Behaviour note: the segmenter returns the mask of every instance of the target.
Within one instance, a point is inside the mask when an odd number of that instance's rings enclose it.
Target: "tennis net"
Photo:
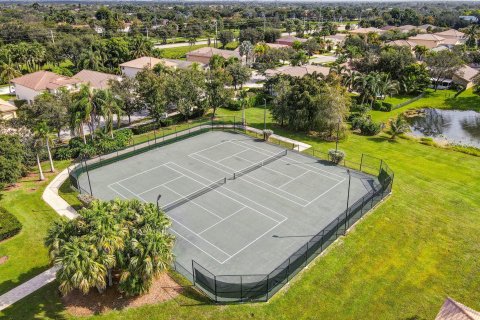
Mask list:
[[[184,197],[169,204],[168,204],[162,208],[164,212],[167,212],[172,210],[190,201],[191,201],[200,196],[225,184],[227,179],[226,180],[226,177],[207,186]]]
[[[244,169],[238,171],[233,173],[233,179],[239,178],[240,177],[246,174],[264,166],[282,157],[287,155],[287,150],[285,150],[264,160],[258,163],[252,165]]]

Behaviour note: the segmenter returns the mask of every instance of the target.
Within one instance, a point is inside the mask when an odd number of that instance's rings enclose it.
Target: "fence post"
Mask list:
[[[269,297],[269,275],[267,275],[266,291],[266,301],[268,301]]]
[[[379,172],[379,176],[380,174],[382,169],[383,163],[383,159],[381,159],[380,163]]]
[[[240,275],[240,301],[243,302],[243,277],[244,276]]]
[[[194,260],[192,260],[192,274],[193,282],[193,286],[195,286],[196,282],[195,270],[194,265]]]
[[[91,185],[90,176],[89,178],[89,173],[86,160],[84,158],[85,163],[85,167],[87,175],[88,182],[90,191],[90,195],[93,196],[93,193]]]
[[[211,131],[213,131],[214,125],[214,119],[212,115],[211,122]]]
[[[217,293],[217,284],[216,275],[214,275],[214,290],[215,298],[215,302],[218,302]]]
[[[309,242],[307,242],[306,245],[307,246],[305,256],[305,267],[307,264],[308,260],[308,256]]]
[[[236,130],[236,119],[234,115],[233,117],[233,127],[234,133]]]
[[[362,152],[360,167],[360,172],[362,172],[362,168],[363,164],[364,155]]]
[[[155,145],[157,143],[156,130],[156,129],[153,130],[154,135],[154,139]]]

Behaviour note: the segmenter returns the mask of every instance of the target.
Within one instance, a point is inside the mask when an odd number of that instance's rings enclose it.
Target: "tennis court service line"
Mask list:
[[[222,171],[226,173],[232,174],[233,169],[227,166],[220,163],[218,163],[210,159],[198,154],[195,155],[213,163],[209,163],[198,159],[189,154],[189,156],[196,160],[201,162],[218,170]],[[282,198],[295,204],[299,206],[304,206],[304,204],[285,197],[282,197],[282,195],[278,193],[263,187],[244,178],[249,177],[258,181],[261,181],[259,180],[247,175],[242,176],[237,179],[241,179],[246,182],[266,191]],[[284,190],[280,190],[284,193],[292,195],[294,197],[306,202],[308,202],[308,200],[303,199],[288,192]],[[223,170],[217,166],[221,166],[228,169],[228,172],[227,170]],[[268,184],[266,184],[270,186],[272,185]]]
[[[217,189],[212,190],[232,200],[237,203],[250,209],[278,223],[278,222],[282,223],[288,219],[286,217],[272,209],[265,206],[253,200],[235,192],[227,188],[228,182],[223,188],[223,190],[227,190],[231,193],[233,193],[237,196],[241,197],[253,203],[258,206],[263,208],[273,213],[278,216],[283,218],[282,221],[278,221],[271,217],[266,215],[261,212],[230,196],[222,192]],[[191,174],[201,178],[207,181],[209,181],[208,179],[190,170],[172,162],[167,163],[167,165],[172,164],[181,168],[186,171],[190,172]],[[201,182],[189,176],[186,176],[191,179],[201,184]],[[174,169],[169,166],[170,169],[175,170]],[[196,158],[191,157],[194,159]],[[177,171],[180,173],[182,172]]]
[[[302,163],[295,160],[290,157],[286,156],[285,159],[280,159],[278,160],[286,163],[291,164],[304,169],[306,169],[301,166],[304,165],[311,167],[315,169],[314,171],[320,171],[326,174],[337,177],[338,178],[343,179],[345,178],[337,174],[324,170],[308,164],[306,163]],[[237,140],[231,142],[240,146],[244,147],[248,146],[253,148],[259,150],[258,152],[268,156],[276,154],[272,151],[268,151],[263,149],[256,146],[250,146],[247,144],[241,141]],[[339,181],[339,180],[333,178],[322,174],[317,172],[319,174],[324,176],[329,179]],[[291,161],[284,160],[286,159],[291,160]],[[241,145],[238,144],[241,143]]]

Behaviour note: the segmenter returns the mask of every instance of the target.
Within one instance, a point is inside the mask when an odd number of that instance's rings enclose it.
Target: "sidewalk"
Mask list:
[[[58,267],[54,266],[33,278],[23,283],[11,290],[0,296],[0,311],[5,309],[44,286],[54,281],[56,272]],[[41,198],[60,215],[72,220],[78,215],[73,207],[72,207],[57,194],[60,187],[68,177],[68,171],[66,168],[54,178],[46,188]]]

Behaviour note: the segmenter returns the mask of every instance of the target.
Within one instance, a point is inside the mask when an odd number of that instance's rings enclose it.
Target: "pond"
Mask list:
[[[437,140],[443,140],[450,143],[473,146],[480,149],[480,113],[473,111],[443,110],[426,108],[418,110],[413,114],[408,115],[407,118],[413,135],[421,137],[431,137]]]

